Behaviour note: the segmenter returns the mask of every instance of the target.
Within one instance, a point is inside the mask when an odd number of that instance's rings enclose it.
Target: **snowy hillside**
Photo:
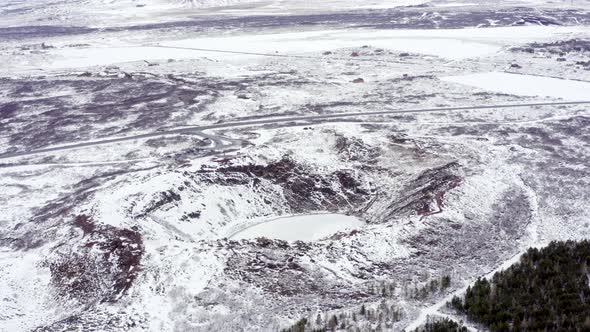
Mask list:
[[[189,2],[171,0],[115,1],[98,0],[25,2],[16,0],[0,4],[0,295],[0,331],[279,331],[299,321],[306,331],[324,327],[341,331],[400,331],[417,328],[433,318],[464,319],[446,309],[446,302],[464,293],[467,285],[517,261],[526,248],[542,246],[553,240],[587,239],[590,235],[589,195],[590,115],[590,6],[586,3],[498,1],[329,1]]]

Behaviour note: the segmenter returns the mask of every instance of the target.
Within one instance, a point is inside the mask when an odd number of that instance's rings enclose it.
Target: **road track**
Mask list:
[[[558,106],[590,104],[590,101],[566,101],[562,102],[545,102],[510,104],[482,105],[430,108],[408,109],[393,109],[381,111],[363,112],[340,113],[317,115],[309,115],[269,118],[257,120],[226,122],[200,126],[189,126],[130,136],[109,138],[66,145],[25,151],[7,153],[0,155],[0,160],[18,157],[28,156],[45,153],[69,150],[102,145],[169,135],[182,134],[187,134],[200,135],[212,139],[213,135],[202,133],[207,130],[223,129],[253,126],[304,121],[317,122],[324,120],[345,119],[343,118],[374,116],[383,116],[401,114],[436,113],[437,112],[450,112],[466,110],[500,109],[507,108],[518,108],[542,106]]]

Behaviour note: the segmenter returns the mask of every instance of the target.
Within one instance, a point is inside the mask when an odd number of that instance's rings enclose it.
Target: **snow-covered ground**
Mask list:
[[[572,39],[588,35],[590,28],[584,27],[523,26],[525,27],[501,27],[492,29],[472,28],[463,29],[405,30],[354,29],[342,30],[314,30],[310,31],[209,36],[188,39],[172,40],[151,39],[133,42],[114,41],[109,46],[105,41],[85,38],[82,47],[73,47],[68,44],[45,50],[40,55],[16,57],[12,54],[5,57],[14,65],[3,69],[9,73],[25,69],[30,71],[76,69],[88,67],[113,65],[128,62],[138,62],[167,61],[193,59],[204,59],[242,66],[267,57],[287,57],[310,56],[322,61],[321,53],[332,50],[368,46],[378,49],[435,56],[450,60],[458,60],[490,56],[511,45],[517,45],[529,42],[541,42],[559,39]]]
[[[491,72],[489,73],[481,73],[456,76],[443,77],[442,79],[446,81],[473,86],[482,89],[495,92],[526,96],[535,96],[559,98],[570,100],[587,100],[590,96],[590,81],[579,81],[548,77],[497,72]]]
[[[230,239],[255,239],[261,237],[272,239],[278,239],[288,241],[313,241],[325,238],[338,232],[344,232],[353,230],[362,227],[363,222],[352,216],[348,216],[340,214],[314,214],[298,216],[283,217],[255,224],[238,232],[230,237]]]
[[[550,1],[352,1],[348,0],[184,1],[151,0],[15,1],[0,3],[0,216],[0,331],[61,330],[196,331],[276,331],[305,316],[317,328],[333,313],[353,328],[397,331],[422,324],[428,315],[440,315],[446,301],[476,278],[513,263],[523,249],[556,240],[589,238],[590,226],[588,209],[589,104],[568,101],[590,102],[588,2]],[[446,274],[452,277],[450,290],[417,297],[413,291]],[[347,318],[363,304],[383,315],[355,322]],[[392,304],[401,314],[394,319],[388,316]]]
[[[93,27],[118,26],[125,26],[131,24],[149,24],[191,19],[195,17],[244,16],[272,15],[277,16],[302,15],[359,10],[384,9],[419,5],[427,2],[427,0],[398,0],[394,1],[376,0],[362,2],[342,0],[335,0],[323,1],[318,3],[307,0],[71,0],[67,1],[45,0],[39,0],[34,3],[17,0],[8,0],[0,5],[0,12],[5,18],[0,25],[8,27],[22,25],[23,20],[37,21],[46,25],[73,25],[78,26],[86,24]]]

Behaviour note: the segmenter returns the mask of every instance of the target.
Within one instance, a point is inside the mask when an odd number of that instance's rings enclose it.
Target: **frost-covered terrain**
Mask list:
[[[515,262],[524,249],[557,240],[589,238],[590,169],[590,1],[369,1],[335,0],[316,2],[300,0],[227,1],[137,0],[7,0],[0,7],[0,331],[278,331],[305,317],[309,328],[324,327],[332,314],[341,320],[335,329],[400,331],[422,325],[428,316],[453,317],[443,305],[473,280]],[[427,286],[443,277],[451,277],[445,289]],[[362,307],[370,313],[353,319]]]

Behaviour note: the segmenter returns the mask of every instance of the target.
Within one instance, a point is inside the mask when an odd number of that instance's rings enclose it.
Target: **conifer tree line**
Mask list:
[[[456,322],[447,318],[436,320],[428,320],[423,327],[415,329],[413,332],[468,332],[467,328]]]
[[[354,311],[342,312],[338,314],[326,314],[318,313],[316,317],[309,317],[301,319],[289,328],[282,330],[282,332],[298,332],[343,331],[358,332],[373,331],[378,332],[387,331],[391,331],[395,323],[401,321],[404,316],[403,311],[392,304],[388,304],[388,298],[394,297],[398,291],[404,296],[411,299],[423,299],[429,296],[443,291],[450,287],[451,283],[451,278],[448,274],[432,279],[420,286],[416,285],[412,287],[407,284],[400,286],[394,282],[381,282],[369,283],[367,286],[367,293],[374,295],[379,296],[383,299],[377,306],[369,306],[364,304]]]
[[[590,242],[585,240],[580,242],[553,242],[541,249],[531,248],[521,257],[520,261],[504,271],[498,272],[489,280],[480,278],[468,288],[463,298],[454,297],[448,305],[465,314],[468,320],[484,325],[493,332],[514,331],[590,331],[590,293],[588,264],[590,264]]]
[[[400,321],[403,317],[403,312],[394,305],[390,305],[386,301],[382,301],[379,305],[374,308],[369,308],[363,304],[355,311],[342,312],[338,314],[326,314],[318,313],[314,320],[305,318],[301,319],[289,328],[281,330],[283,332],[318,332],[341,331],[359,332],[370,331],[377,331],[381,332],[391,330],[394,323]]]
[[[455,310],[467,320],[493,332],[563,331],[590,332],[590,241],[582,241],[552,242],[543,249],[531,248],[521,257],[519,262],[505,270],[495,273],[491,280],[480,278],[460,297],[456,296],[446,305]],[[283,332],[332,331],[390,331],[393,322],[403,319],[403,311],[392,305],[387,311],[389,319],[385,319],[382,311],[385,301],[378,308],[370,309],[364,305],[356,312],[322,316],[320,313],[313,323],[304,318]],[[432,292],[441,291],[449,287],[451,283],[450,277],[444,276],[437,280],[432,280],[422,286],[409,289],[405,285],[403,294],[410,298],[421,299]],[[462,332],[468,330],[461,324],[449,319],[445,318],[436,320],[428,320],[425,325],[412,332]],[[395,291],[395,284],[380,283],[382,284],[369,286],[369,292],[373,294],[381,293],[384,297],[393,295]]]

